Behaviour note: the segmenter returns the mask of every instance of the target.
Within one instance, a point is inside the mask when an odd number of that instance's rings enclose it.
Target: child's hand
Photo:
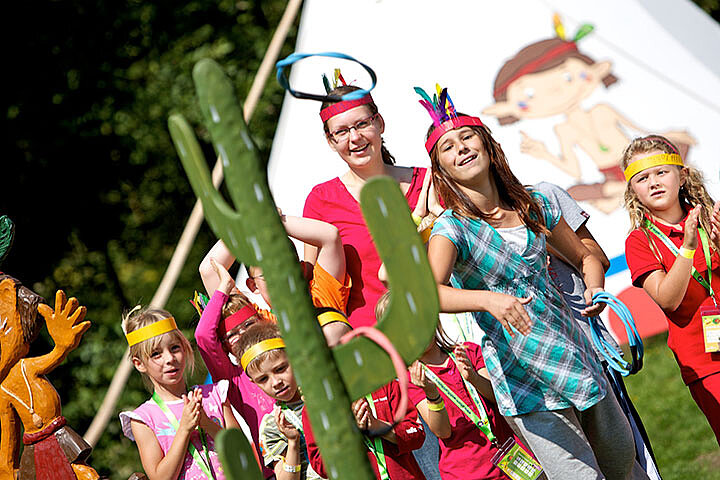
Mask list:
[[[230,293],[235,287],[235,283],[233,279],[230,275],[226,268],[222,265],[218,264],[215,259],[211,258],[210,262],[218,278],[219,284],[217,289],[226,294],[230,294]]]
[[[424,178],[420,193],[419,194],[417,202],[412,214],[417,216],[421,218],[427,215],[428,211],[428,197],[431,180],[432,175],[431,175],[430,171],[427,171]]]
[[[275,420],[279,430],[289,441],[297,441],[300,437],[300,432],[286,419],[284,414],[281,408],[276,408],[275,414]]]
[[[593,306],[592,299],[595,294],[605,291],[600,287],[594,287],[592,288],[587,288],[584,293],[585,302],[589,306],[582,310],[581,313],[584,316],[591,317],[598,316],[602,312],[606,305],[605,303],[598,303]]]
[[[698,221],[701,210],[701,205],[696,205],[690,212],[687,217],[684,230],[684,237],[682,246],[688,249],[692,250],[696,249],[698,245],[697,236]]]
[[[184,404],[178,430],[183,431],[189,434],[199,426],[200,420],[200,413],[202,410],[202,396],[199,389],[195,389],[182,397]]]
[[[473,365],[468,356],[464,346],[458,345],[454,348],[455,363],[462,377],[467,381],[473,384],[479,378],[479,374]]]
[[[416,360],[409,368],[412,383],[417,386],[423,389],[427,396],[436,397],[438,393],[437,386],[426,376],[423,368],[423,364]]]
[[[371,414],[367,400],[364,398],[362,398],[352,403],[352,410],[355,417],[357,426],[361,430],[367,430],[370,425],[370,416]]]
[[[715,203],[712,212],[712,214],[710,219],[711,223],[711,229],[710,236],[711,240],[715,243],[716,249],[720,250],[720,201]]]
[[[485,310],[498,320],[506,331],[514,338],[515,334],[511,326],[518,330],[523,335],[528,335],[532,327],[532,322],[523,305],[530,303],[531,297],[521,298],[506,294],[495,292],[489,292],[491,300]]]

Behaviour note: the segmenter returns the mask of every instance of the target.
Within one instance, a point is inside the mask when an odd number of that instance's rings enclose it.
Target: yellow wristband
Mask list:
[[[427,402],[427,406],[428,410],[433,411],[442,411],[445,407],[444,402],[445,401],[441,399],[439,403],[433,403]]]
[[[685,258],[689,259],[693,259],[696,249],[689,249],[683,246],[684,247],[681,247],[679,251],[679,255]]]
[[[419,215],[412,213],[411,216],[416,226],[419,226],[422,221],[422,217],[419,216]]]
[[[287,464],[283,459],[283,468],[285,472],[292,473],[297,473],[301,472],[301,465],[291,465]]]

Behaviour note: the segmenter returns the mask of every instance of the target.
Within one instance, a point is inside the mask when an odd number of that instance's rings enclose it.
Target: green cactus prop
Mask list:
[[[256,463],[252,446],[249,444],[243,432],[238,429],[227,429],[221,431],[218,435],[215,442],[215,447],[223,467],[224,475],[226,480],[264,480],[264,476],[258,467]]]
[[[298,383],[302,386],[311,422],[315,425],[318,445],[322,449],[326,467],[333,478],[339,478],[340,472],[352,472],[356,479],[373,479],[374,475],[366,456],[364,445],[349,408],[350,402],[316,319],[299,263],[275,209],[267,182],[265,170],[243,120],[241,107],[235,98],[232,85],[218,65],[210,60],[202,60],[195,67],[193,73],[200,104],[217,153],[221,156],[229,190],[235,209],[231,208],[212,185],[207,165],[192,130],[183,117],[174,114],[169,121],[171,135],[195,193],[201,199],[207,221],[237,258],[248,264],[262,266],[286,346]]]
[[[389,307],[376,327],[388,337],[408,365],[420,357],[433,337],[438,320],[439,305],[436,286],[427,258],[424,246],[412,220],[406,199],[393,179],[386,177],[376,177],[369,180],[361,191],[360,200],[363,215],[379,254],[384,261],[388,276],[391,295]],[[333,351],[336,363],[341,367],[340,372],[350,397],[355,399],[375,390],[397,376],[388,357],[377,345],[365,338],[357,338],[347,344],[338,346]]]
[[[294,250],[282,226],[269,190],[264,164],[259,158],[244,121],[230,81],[214,61],[204,60],[196,65],[193,74],[201,107],[217,153],[222,159],[229,192],[235,208],[229,206],[212,184],[208,168],[191,128],[181,115],[172,116],[169,121],[170,132],[194,191],[202,202],[206,218],[211,227],[238,259],[247,264],[262,266],[296,377],[302,387],[308,413],[327,469],[333,479],[361,480],[374,478],[361,437],[350,411],[350,399],[360,398],[397,376],[390,361],[376,345],[364,338],[358,338],[330,352],[319,328]],[[433,335],[438,316],[437,294],[424,250],[410,218],[405,198],[390,178],[378,178],[369,182],[361,194],[361,205],[381,257],[385,260],[393,296],[387,313],[378,326],[390,339],[408,364],[420,356]],[[228,432],[228,444],[242,443],[244,439]],[[223,463],[226,470],[239,468],[238,462]]]

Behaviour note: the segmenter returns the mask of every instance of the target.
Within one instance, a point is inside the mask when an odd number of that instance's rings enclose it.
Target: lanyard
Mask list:
[[[481,430],[492,443],[496,443],[496,438],[491,430],[487,414],[476,390],[472,385],[463,378],[464,385],[476,406],[479,413],[480,417],[454,392],[434,373],[427,366],[423,365],[423,369],[427,377],[436,384],[439,390],[443,392],[475,425],[479,429]],[[455,359],[454,353],[449,354],[454,361]]]
[[[279,405],[286,419],[302,434],[304,434],[302,422],[292,409],[288,407],[286,403],[282,402],[279,402]]]
[[[375,437],[371,439],[367,437],[364,437],[365,444],[371,452],[375,456],[377,463],[380,476],[380,480],[390,480],[387,464],[381,439],[380,437]],[[366,395],[372,414],[377,418],[374,402],[371,395]]]
[[[692,266],[691,275],[706,289],[717,307],[714,291],[711,285],[712,268],[707,235],[703,228],[698,226],[702,247],[706,262],[708,275],[708,280],[701,276],[694,266]],[[646,219],[645,224],[646,228],[662,241],[669,250],[676,256],[679,254],[679,250],[671,240],[651,222]]]
[[[205,435],[202,429],[198,427],[199,432],[203,448],[207,462],[202,458],[202,456],[195,446],[189,440],[188,445],[188,450],[192,456],[195,462],[203,472],[208,479],[217,479],[211,470],[211,466],[209,454]],[[164,413],[173,428],[177,431],[179,423],[176,417],[169,409],[162,398],[155,391],[152,396],[152,399]]]

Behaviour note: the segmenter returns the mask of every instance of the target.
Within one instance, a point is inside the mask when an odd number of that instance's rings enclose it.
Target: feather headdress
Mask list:
[[[483,126],[482,122],[479,118],[470,116],[458,116],[453,102],[448,93],[447,88],[441,88],[439,84],[436,84],[436,92],[431,99],[425,90],[419,87],[414,87],[415,92],[422,97],[418,102],[426,109],[432,120],[435,128],[428,137],[425,144],[428,155],[442,135],[451,130],[464,126]]]

